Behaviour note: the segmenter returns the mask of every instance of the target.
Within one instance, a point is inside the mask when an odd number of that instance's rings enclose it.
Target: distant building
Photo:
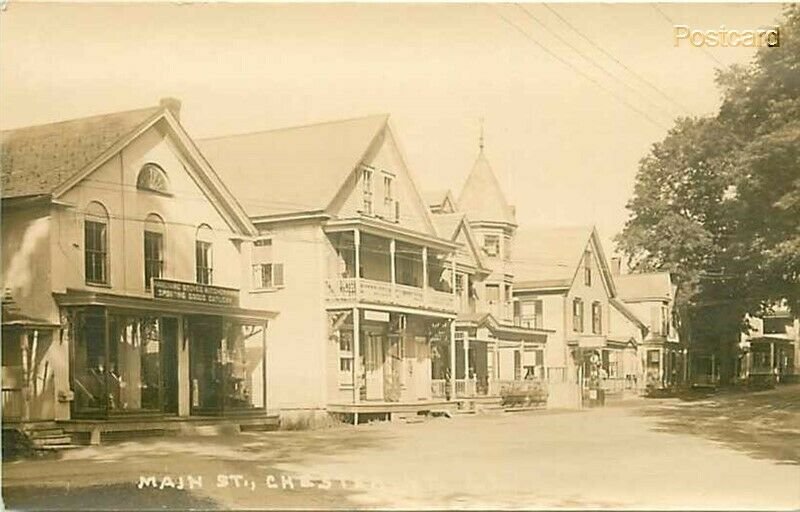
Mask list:
[[[749,332],[742,334],[739,354],[737,362],[737,377],[741,380],[747,382],[774,378],[776,382],[782,382],[793,381],[800,372],[798,368],[800,364],[798,352],[800,343],[800,320],[792,316],[788,308],[784,306],[778,306],[762,317],[747,316],[747,321],[750,326]]]
[[[647,326],[647,333],[641,345],[641,360],[645,385],[655,388],[668,388],[682,385],[688,379],[688,349],[680,338],[675,319],[675,299],[678,288],[672,282],[670,274],[666,272],[621,274],[615,271],[614,276],[619,299]]]

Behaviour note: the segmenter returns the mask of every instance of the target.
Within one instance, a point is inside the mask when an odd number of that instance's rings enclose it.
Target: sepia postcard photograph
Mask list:
[[[0,208],[2,319],[2,509],[23,511],[336,510],[800,510],[800,3],[510,3],[76,1],[0,0]]]

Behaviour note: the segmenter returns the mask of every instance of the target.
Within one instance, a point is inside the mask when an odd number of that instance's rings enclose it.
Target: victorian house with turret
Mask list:
[[[488,161],[481,142],[480,152],[457,199],[448,191],[428,194],[428,205],[441,234],[459,242],[456,290],[459,300],[456,320],[454,370],[445,369],[455,380],[456,397],[499,396],[520,388],[523,382],[542,381],[546,378],[545,355],[548,336],[555,331],[544,327],[536,311],[514,299],[514,268],[513,255],[517,226],[514,207],[510,206]],[[439,371],[435,375],[444,384],[445,373]]]

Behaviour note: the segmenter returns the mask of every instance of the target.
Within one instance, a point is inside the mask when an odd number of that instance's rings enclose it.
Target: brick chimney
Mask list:
[[[171,97],[160,98],[159,105],[169,110],[174,117],[179,121],[180,121],[181,102],[178,98]]]

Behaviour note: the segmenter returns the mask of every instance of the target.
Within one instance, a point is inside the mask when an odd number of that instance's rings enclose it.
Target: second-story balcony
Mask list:
[[[436,310],[448,312],[454,312],[456,308],[455,296],[451,293],[437,290],[431,288],[425,289],[417,287],[362,278],[333,278],[326,281],[328,303],[352,303],[359,302]]]
[[[355,230],[329,234],[330,239],[336,252],[336,259],[331,261],[329,277],[326,281],[326,301],[331,305],[340,305],[362,303],[422,309],[450,313],[456,313],[458,306],[453,273],[455,269],[452,250],[448,251],[438,247],[412,243],[389,236],[383,236]]]

